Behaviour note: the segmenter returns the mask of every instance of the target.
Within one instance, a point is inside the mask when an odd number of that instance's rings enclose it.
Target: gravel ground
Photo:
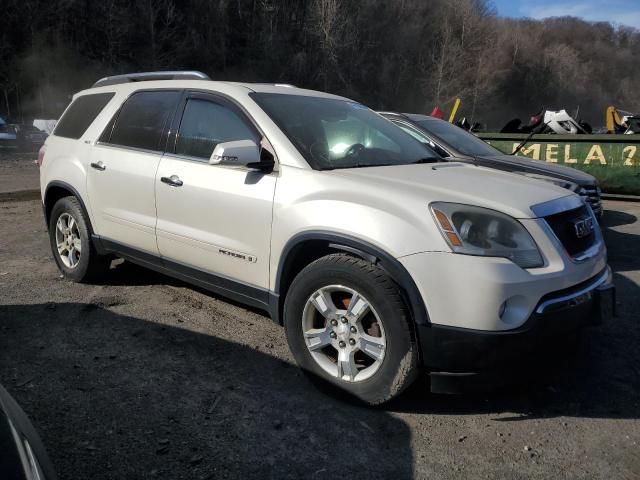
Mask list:
[[[101,285],[76,285],[60,279],[50,252],[38,201],[0,202],[0,381],[21,404],[37,426],[62,479],[336,478],[505,478],[640,479],[640,327],[640,203],[606,203],[606,237],[618,287],[619,317],[604,327],[587,330],[559,353],[550,353],[545,372],[517,386],[485,395],[443,396],[428,394],[424,380],[385,408],[367,409],[319,391],[293,364],[281,328],[262,315],[163,276],[124,263],[114,266]]]
[[[12,149],[4,148],[0,148],[0,200],[5,200],[10,198],[5,194],[9,192],[28,191],[39,190],[39,170],[34,162],[37,158],[38,152],[24,153],[17,153]]]

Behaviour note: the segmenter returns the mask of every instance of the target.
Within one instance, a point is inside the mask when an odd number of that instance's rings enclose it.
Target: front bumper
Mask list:
[[[530,361],[552,338],[568,334],[582,327],[599,324],[613,315],[615,304],[615,288],[609,266],[594,277],[573,287],[545,295],[540,301],[527,321],[517,329],[497,331],[485,331],[439,325],[418,325],[418,332],[423,354],[423,362],[431,374],[431,389],[436,392],[447,393],[458,391],[461,384],[483,383],[494,372],[514,368],[521,361]]]

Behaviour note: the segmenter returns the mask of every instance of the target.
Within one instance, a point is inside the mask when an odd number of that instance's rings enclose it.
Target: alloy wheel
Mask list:
[[[65,212],[60,215],[56,223],[56,242],[57,250],[61,260],[66,267],[72,269],[76,267],[80,261],[81,251],[81,240],[78,225],[73,216]]]
[[[384,359],[386,350],[386,337],[381,319],[371,304],[362,294],[351,288],[340,285],[328,285],[317,290],[307,299],[302,316],[302,330],[307,348],[315,362],[330,375],[348,382],[358,382],[368,379],[378,371]]]

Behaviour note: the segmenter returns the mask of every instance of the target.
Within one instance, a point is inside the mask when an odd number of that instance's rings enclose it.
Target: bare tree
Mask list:
[[[626,110],[640,110],[640,99],[634,87],[640,74],[640,31],[603,22],[592,24],[573,18],[558,18],[539,21],[497,18],[489,0],[220,0],[103,0],[99,2],[75,0],[53,3],[43,0],[4,0],[0,22],[0,111],[4,115],[22,110],[28,115],[58,114],[68,101],[70,93],[85,87],[100,76],[130,70],[196,68],[218,78],[260,81],[284,81],[343,94],[380,108],[429,113],[435,103],[446,109],[458,95],[463,101],[460,114],[498,127],[514,116],[522,117],[544,106],[548,108],[575,108],[579,103],[583,116],[595,123],[602,122],[605,106],[612,104]]]

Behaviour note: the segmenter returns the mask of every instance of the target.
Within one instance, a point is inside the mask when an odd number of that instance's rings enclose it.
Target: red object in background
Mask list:
[[[444,111],[442,111],[437,105],[432,111],[430,115],[431,116],[436,118],[443,119],[444,117]]]

